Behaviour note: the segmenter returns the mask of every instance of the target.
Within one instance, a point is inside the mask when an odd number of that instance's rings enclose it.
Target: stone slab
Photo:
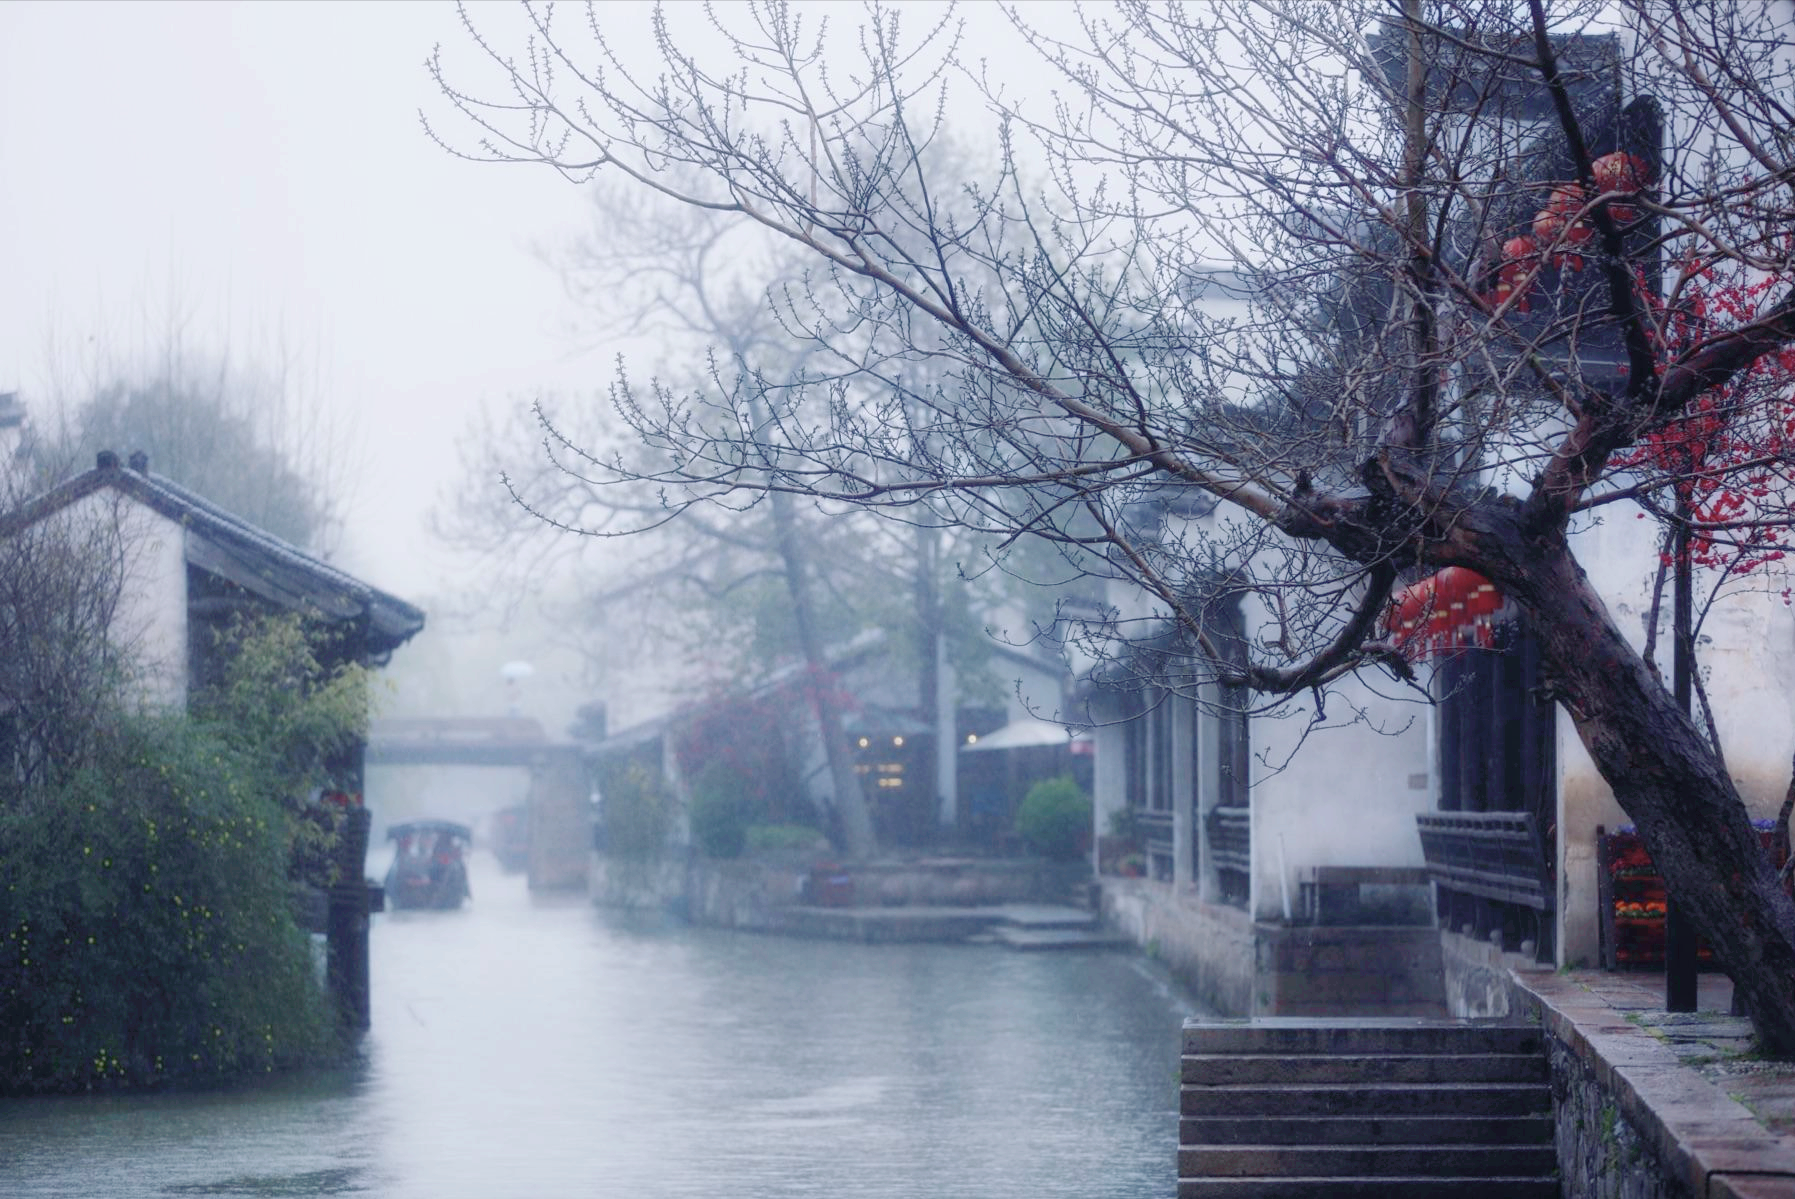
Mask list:
[[[1765,1175],[1735,1174],[1720,1174],[1711,1178],[1707,1199],[1795,1199],[1795,1175],[1787,1174]]]
[[[1191,1116],[1417,1116],[1445,1111],[1439,1092],[1415,1085],[1373,1085],[1353,1084],[1314,1084],[1182,1085],[1180,1093],[1180,1114]],[[1517,1083],[1509,1084],[1465,1084],[1452,1087],[1451,1110],[1470,1116],[1519,1116],[1551,1112],[1552,1098],[1550,1087],[1544,1083]]]
[[[1706,978],[1701,1013],[1667,1013],[1662,1010],[1661,980],[1582,971],[1557,974],[1515,973],[1514,980],[1538,999],[1544,1025],[1588,1066],[1666,1171],[1693,1194],[1708,1199],[1795,1199],[1795,1192],[1779,1189],[1795,1172],[1795,1064],[1741,1061],[1740,1050],[1751,1043],[1749,1024],[1726,1013],[1727,990]]]
[[[1454,1199],[1558,1199],[1559,1185],[1556,1178],[1531,1178],[1510,1176],[1479,1179],[1454,1179],[1443,1187],[1440,1178],[1375,1177],[1369,1178],[1287,1178],[1265,1179],[1243,1178],[1179,1179],[1177,1199],[1440,1199],[1443,1189]]]
[[[1060,905],[1040,904],[1003,904],[995,909],[999,919],[1006,924],[1022,928],[1041,929],[1087,929],[1099,927],[1098,915],[1086,909]]]
[[[1129,948],[1133,943],[1124,936],[1095,929],[1085,929],[1012,927],[1000,925],[990,931],[989,936],[995,942],[1018,950],[1037,951]]]
[[[1549,1115],[1427,1114],[1405,1116],[1375,1115],[1358,1111],[1347,1115],[1321,1116],[1316,1115],[1186,1116],[1180,1119],[1180,1145],[1321,1145],[1539,1145],[1552,1143],[1552,1121]]]
[[[1181,1080],[1189,1085],[1307,1085],[1311,1084],[1398,1085],[1427,1085],[1455,1089],[1477,1083],[1545,1083],[1548,1067],[1543,1054],[1460,1054],[1438,1053],[1353,1055],[1342,1053],[1320,1054],[1259,1053],[1242,1055],[1190,1054],[1181,1057]]]
[[[1456,1053],[1500,1052],[1513,1053],[1540,1053],[1544,1044],[1539,1025],[1522,1022],[1405,1017],[1350,1018],[1319,1016],[1315,1017],[1264,1017],[1234,1020],[1195,1018],[1185,1020],[1182,1037],[1183,1052],[1236,1054],[1315,1052],[1377,1054],[1424,1052],[1448,1046]]]
[[[1180,1178],[1236,1177],[1271,1178],[1407,1176],[1436,1178],[1442,1190],[1449,1190],[1458,1181],[1510,1174],[1538,1177],[1550,1174],[1556,1166],[1550,1142],[1528,1146],[1455,1144],[1366,1146],[1302,1145],[1212,1145],[1180,1146],[1177,1158]]]

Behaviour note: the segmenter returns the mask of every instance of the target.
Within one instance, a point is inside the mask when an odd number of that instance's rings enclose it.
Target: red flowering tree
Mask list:
[[[824,826],[833,830],[835,840],[846,840],[839,813],[820,809],[803,781],[805,746],[815,743],[803,714],[823,710],[839,713],[852,712],[856,702],[830,671],[804,672],[791,681],[753,691],[719,690],[692,708],[683,720],[674,746],[681,775],[689,781],[695,839],[716,857],[740,853],[742,835],[750,825]]]
[[[815,824],[821,815],[803,789],[801,752],[806,740],[793,718],[812,709],[811,686],[807,683],[776,687],[751,693],[717,692],[694,707],[684,721],[674,747],[681,772],[688,780],[708,776],[731,788],[747,823]],[[842,698],[828,678],[820,683],[827,702],[839,705]]]
[[[1719,574],[1721,581],[1747,576],[1784,559],[1795,520],[1795,345],[1784,345],[1763,354],[1719,386],[1706,391],[1674,419],[1644,433],[1635,447],[1616,456],[1616,466],[1641,475],[1637,498],[1665,521],[1687,525],[1688,556],[1693,565]],[[1788,291],[1795,278],[1760,272],[1744,279],[1737,270],[1721,275],[1728,263],[1684,261],[1667,302],[1642,290],[1654,313],[1654,334],[1672,354],[1689,354],[1751,326],[1769,302]],[[1674,556],[1667,549],[1662,564],[1671,568]]]

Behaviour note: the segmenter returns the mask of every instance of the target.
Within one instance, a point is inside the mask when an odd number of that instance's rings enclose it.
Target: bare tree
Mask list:
[[[130,645],[122,638],[116,619],[132,556],[116,503],[74,512],[62,511],[28,523],[10,516],[18,497],[0,495],[0,803],[15,803],[91,760],[90,749],[104,731],[130,663]]]
[[[147,452],[151,468],[264,529],[308,550],[328,555],[338,547],[355,467],[348,429],[321,393],[324,372],[315,352],[283,334],[209,346],[193,333],[194,313],[173,298],[158,312],[147,307],[139,314],[139,334],[114,338],[104,327],[90,339],[97,350],[51,344],[44,393],[32,397],[34,435],[30,444],[39,484],[48,485],[92,465],[98,451]]]
[[[660,487],[594,485],[587,462],[606,430],[569,403],[533,404],[535,446],[519,446],[521,430],[483,425],[463,446],[471,478],[503,480],[515,504],[499,507],[485,488],[464,489],[438,530],[451,540],[509,561],[551,553],[557,544],[590,575],[574,618],[614,631],[624,623],[641,629],[659,657],[675,646],[713,677],[695,683],[757,678],[797,658],[811,679],[811,708],[845,839],[857,856],[872,852],[875,827],[848,754],[837,694],[828,685],[831,650],[873,627],[897,634],[892,662],[913,665],[920,717],[933,728],[939,723],[940,671],[948,660],[975,687],[984,644],[967,607],[969,586],[957,576],[956,560],[976,559],[979,547],[954,543],[948,530],[871,519],[851,507],[820,510],[782,492],[743,496],[743,504],[685,510],[672,522]],[[773,274],[792,279],[744,222],[603,190],[597,196],[594,231],[557,258],[570,293],[599,336],[652,339],[667,377],[755,400],[791,380],[806,351],[794,345],[760,300],[760,280]],[[540,534],[572,531],[589,538],[637,538],[635,557],[611,554],[598,564],[568,540]],[[666,468],[668,454],[661,448],[617,444],[641,477]],[[949,706],[946,740],[955,742]]]
[[[726,62],[714,68],[683,46],[664,12],[654,26],[661,60],[648,68],[608,42],[599,7],[569,27],[549,7],[523,6],[515,57],[505,33],[468,23],[474,62],[431,65],[460,129],[435,136],[467,158],[543,164],[576,181],[603,173],[693,206],[741,215],[810,255],[810,274],[770,295],[791,333],[829,357],[829,367],[758,395],[617,388],[618,413],[640,439],[673,453],[650,477],[676,509],[776,491],[1059,543],[1079,561],[1138,583],[1207,669],[1273,697],[1321,688],[1353,671],[1411,669],[1379,625],[1394,584],[1421,572],[1464,566],[1494,582],[1539,636],[1548,683],[1692,921],[1731,971],[1767,1046],[1795,1054],[1795,918],[1715,748],[1628,642],[1573,552],[1572,529],[1607,507],[1666,485],[1625,458],[1646,436],[1686,420],[1741,371],[1795,341],[1795,141],[1785,5],[1426,0],[1362,4],[1253,0],[1188,7],[1127,0],[1062,39],[1030,28],[1030,8],[1009,9],[1015,27],[1063,82],[1059,102],[1042,114],[1010,109],[992,87],[1003,147],[983,175],[941,182],[923,169],[947,116],[959,52],[951,20],[904,40],[897,11],[873,5],[847,61],[797,7],[775,2],[714,11]],[[1758,306],[1737,317],[1714,315],[1683,345],[1668,330],[1710,271],[1771,283]],[[1205,607],[1218,591],[1259,594],[1271,620],[1233,665]],[[1168,503],[1196,514],[1175,537],[1145,537],[1132,512]],[[1240,303],[1219,311],[1199,295],[1220,263]],[[595,457],[592,470],[637,483],[643,473],[624,457]],[[1784,526],[1792,514],[1771,502],[1749,519]],[[1028,185],[1024,163],[1038,163],[1048,185]]]

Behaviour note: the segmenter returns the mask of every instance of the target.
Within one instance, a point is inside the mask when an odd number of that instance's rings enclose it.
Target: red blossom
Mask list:
[[[1615,458],[1617,468],[1642,470],[1664,478],[1691,515],[1690,561],[1695,565],[1737,576],[1783,559],[1795,513],[1795,482],[1785,452],[1795,432],[1795,346],[1756,359],[1725,385],[1703,394],[1678,418],[1645,434],[1631,450]],[[1788,286],[1790,280],[1769,276],[1753,279],[1719,278],[1711,265],[1684,264],[1689,283],[1670,309],[1643,285],[1639,293],[1651,304],[1655,323],[1653,342],[1662,363],[1756,319],[1768,296]]]

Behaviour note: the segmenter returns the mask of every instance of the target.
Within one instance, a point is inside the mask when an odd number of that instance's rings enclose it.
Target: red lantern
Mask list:
[[[1605,193],[1637,194],[1644,186],[1648,164],[1636,156],[1617,151],[1597,158],[1591,165],[1592,177],[1599,191]],[[1628,224],[1637,218],[1637,210],[1633,206],[1610,202],[1609,213],[1617,223]]]
[[[1507,302],[1518,290],[1531,272],[1538,245],[1530,236],[1516,236],[1505,241],[1502,247],[1503,260],[1497,272],[1497,284],[1492,297],[1494,303],[1499,306]],[[1529,300],[1523,291],[1514,305],[1515,312],[1525,313],[1529,311]]]
[[[1434,602],[1434,580],[1431,576],[1399,591],[1393,598],[1386,623],[1389,631],[1398,645],[1402,646],[1416,636],[1426,624]]]
[[[1537,243],[1531,238],[1524,235],[1507,239],[1502,248],[1504,263],[1524,264],[1534,256],[1537,250]]]
[[[1548,245],[1555,241],[1566,225],[1580,210],[1583,204],[1583,190],[1576,184],[1556,186],[1550,194],[1547,204],[1536,216],[1533,223],[1533,231],[1540,244]]]
[[[1550,246],[1556,243],[1579,246],[1591,239],[1596,231],[1586,220],[1573,220],[1585,204],[1583,189],[1574,183],[1553,188],[1546,207],[1537,214],[1532,227],[1541,245]],[[1556,250],[1551,253],[1550,263],[1554,268],[1567,267],[1572,270],[1580,270],[1583,264],[1582,255]]]
[[[1410,658],[1416,659],[1456,649],[1495,647],[1495,626],[1514,615],[1513,607],[1490,580],[1475,571],[1461,567],[1448,567],[1401,590],[1393,597],[1386,623],[1397,649]]]
[[[1591,174],[1597,186],[1602,192],[1636,193],[1643,188],[1648,164],[1636,156],[1617,151],[1597,158],[1591,165]]]

